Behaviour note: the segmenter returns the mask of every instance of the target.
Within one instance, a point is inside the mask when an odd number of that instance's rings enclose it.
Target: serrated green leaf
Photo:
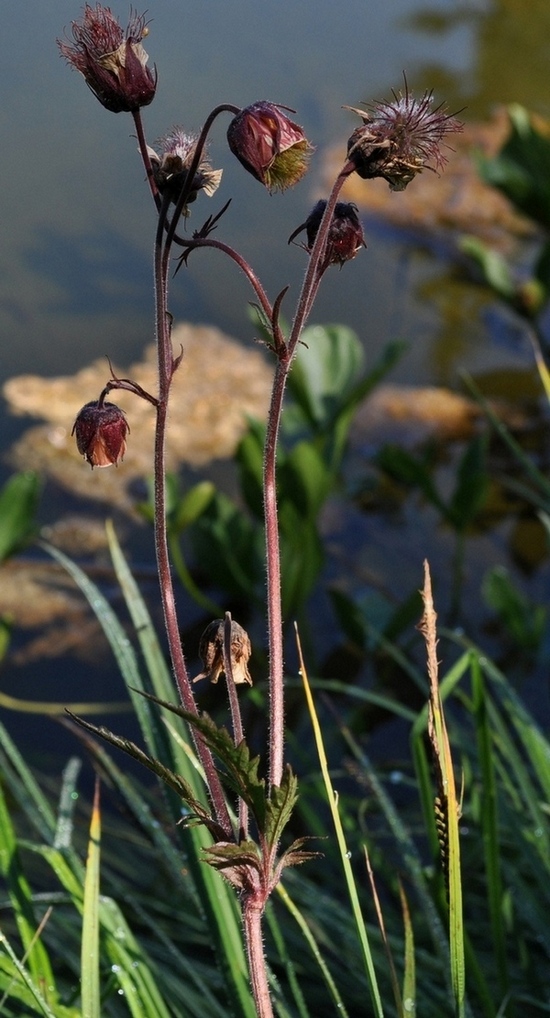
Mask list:
[[[210,814],[195,796],[191,787],[180,775],[174,773],[159,760],[152,757],[132,741],[122,736],[117,735],[104,726],[98,726],[86,721],[67,711],[68,716],[78,725],[124,752],[155,774],[183,800],[192,812],[195,817],[217,836],[223,833]],[[151,697],[156,703],[156,698]]]
[[[229,731],[223,727],[218,727],[206,713],[196,715],[179,706],[145,693],[148,699],[184,719],[198,731],[212,752],[223,765],[225,770],[219,772],[223,783],[239,796],[247,803],[253,814],[259,829],[264,832],[266,811],[265,782],[258,777],[259,756],[252,757],[245,739],[236,746]]]
[[[279,842],[283,831],[291,816],[293,809],[298,797],[298,781],[288,763],[284,770],[280,786],[272,786],[266,809],[266,815],[265,836],[270,848],[275,849]]]

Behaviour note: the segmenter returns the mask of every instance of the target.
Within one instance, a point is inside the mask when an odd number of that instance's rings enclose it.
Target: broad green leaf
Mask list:
[[[315,522],[319,512],[332,487],[332,478],[320,454],[312,443],[304,440],[296,444],[279,468],[278,479],[281,506],[288,501],[292,502],[298,512],[306,519]]]
[[[223,588],[227,593],[256,601],[258,597],[258,586],[263,578],[263,562],[264,546],[262,529],[253,523],[229,498],[217,492],[205,512],[192,527],[192,538],[194,555],[202,570],[214,584]]]
[[[419,486],[428,501],[438,509],[445,518],[447,514],[447,508],[439,494],[433,480],[433,471],[428,463],[399,446],[388,444],[381,449],[376,458],[377,465],[395,480],[409,487]]]
[[[345,325],[311,326],[304,330],[289,379],[289,385],[293,396],[314,429],[325,429],[336,416],[349,390],[357,381],[363,366],[364,356],[362,345],[354,332]]]
[[[236,458],[239,467],[240,487],[247,505],[256,518],[263,521],[263,462],[265,430],[257,426],[255,422],[250,424],[247,432],[243,437],[237,449]]]
[[[511,130],[509,137],[498,155],[492,159],[479,158],[480,170],[485,181],[500,190],[511,200],[518,210],[548,230],[550,226],[550,134],[548,128],[539,126],[526,109],[517,103],[508,107]]]
[[[191,487],[184,495],[179,498],[174,506],[169,523],[170,530],[183,531],[202,516],[215,494],[215,487],[212,482],[204,480]]]
[[[34,535],[36,523],[35,519],[40,493],[41,483],[37,474],[31,471],[14,475],[8,480],[0,492],[0,561],[4,560],[19,550]]]
[[[517,288],[510,265],[501,253],[489,247],[482,241],[474,236],[465,236],[460,239],[459,245],[462,252],[473,259],[482,271],[484,282],[502,298],[510,302],[514,300]]]

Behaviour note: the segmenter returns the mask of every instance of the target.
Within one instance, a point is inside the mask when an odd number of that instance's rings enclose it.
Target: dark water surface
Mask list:
[[[143,114],[150,143],[176,124],[195,130],[212,107],[222,101],[245,105],[263,97],[291,106],[317,149],[311,174],[294,192],[271,197],[228,156],[222,127],[215,132],[211,152],[213,166],[224,166],[224,179],[211,211],[233,198],[222,236],[249,257],[271,295],[288,283],[296,293],[304,265],[303,253],[285,242],[317,196],[322,158],[326,148],[346,138],[355,122],[340,106],[383,97],[401,85],[403,70],[413,91],[430,87],[455,110],[466,106],[465,118],[487,118],[496,104],[515,101],[549,116],[550,6],[546,0],[483,2],[383,0],[204,0],[192,4],[176,0],[149,0],[147,50],[160,75],[157,98]],[[54,41],[81,11],[77,2],[32,0],[3,6],[0,72],[2,83],[0,332],[2,339],[0,381],[22,373],[70,374],[106,352],[121,365],[136,360],[152,337],[151,257],[155,224],[129,116],[108,114],[58,55]],[[474,371],[530,365],[530,354],[523,340],[496,343],[486,315],[495,313],[488,298],[449,287],[445,265],[428,252],[412,252],[403,238],[377,230],[359,259],[326,280],[313,319],[345,322],[355,328],[373,359],[396,336],[410,341],[409,351],[391,380],[454,385],[462,367]],[[250,295],[235,269],[214,253],[199,255],[173,285],[171,307],[177,320],[214,324],[245,342],[252,336],[245,309]],[[30,698],[60,698],[68,678],[62,665],[51,662],[42,669],[4,669],[4,685]],[[411,541],[389,534],[387,551],[364,552],[373,568],[398,572]],[[24,424],[1,411],[2,449],[6,449]],[[46,490],[42,517],[53,520],[60,506]],[[84,664],[78,664],[79,699],[92,679]],[[420,539],[412,557],[420,564],[424,554]],[[112,5],[124,22],[127,7]]]

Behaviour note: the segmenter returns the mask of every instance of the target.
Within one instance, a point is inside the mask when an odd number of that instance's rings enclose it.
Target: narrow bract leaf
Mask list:
[[[192,819],[196,819],[205,824],[215,837],[220,836],[223,832],[203,805],[194,795],[190,785],[179,775],[174,773],[159,760],[150,756],[133,742],[125,737],[117,735],[104,726],[96,726],[67,711],[68,715],[76,724],[120,749],[146,767],[155,774],[169,787],[179,795],[192,812]]]

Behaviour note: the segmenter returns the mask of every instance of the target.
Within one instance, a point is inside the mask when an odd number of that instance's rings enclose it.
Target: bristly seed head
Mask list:
[[[359,115],[363,121],[363,125],[355,130],[348,141],[348,159],[355,164],[355,171],[364,179],[382,177],[387,180],[392,190],[403,190],[417,174],[426,168],[436,171],[442,170],[447,160],[442,151],[441,146],[446,135],[461,132],[463,124],[447,112],[447,108],[443,103],[433,107],[433,91],[426,91],[420,99],[415,99],[405,83],[405,91],[394,93],[393,101],[380,101],[364,110],[346,107]]]
[[[155,95],[157,80],[156,72],[147,68],[148,56],[141,43],[148,31],[145,22],[145,15],[132,14],[125,32],[110,9],[97,3],[95,8],[85,4],[82,20],[72,22],[72,33],[74,44],[61,40],[57,40],[60,51],[70,65],[81,72],[91,90],[106,109],[113,112],[133,112],[151,103]]]

